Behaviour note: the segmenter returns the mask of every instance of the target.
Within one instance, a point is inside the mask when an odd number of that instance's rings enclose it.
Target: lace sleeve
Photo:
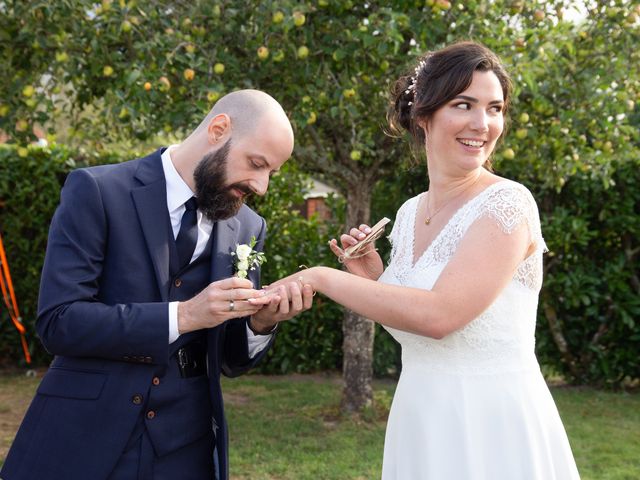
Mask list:
[[[495,188],[491,189],[486,197],[481,201],[467,218],[467,227],[481,217],[488,217],[494,220],[503,232],[510,234],[520,228],[527,228],[530,241],[535,244],[535,250],[519,264],[514,276],[515,281],[532,290],[539,291],[542,284],[542,254],[548,250],[542,235],[538,210],[535,200],[527,188],[520,184],[510,181],[504,181]]]
[[[542,236],[538,209],[535,200],[527,188],[520,184],[513,182],[509,182],[505,187],[494,190],[480,207],[479,216],[489,216],[495,220],[503,232],[509,234],[522,227],[527,227],[531,241],[535,243],[537,251],[547,251],[546,245]]]

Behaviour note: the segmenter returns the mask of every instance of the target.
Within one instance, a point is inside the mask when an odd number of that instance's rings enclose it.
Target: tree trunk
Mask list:
[[[576,365],[576,360],[572,353],[570,352],[569,347],[557,317],[557,314],[551,303],[542,300],[542,307],[552,335],[552,337],[564,361],[574,378],[580,378],[580,372]]]
[[[348,413],[359,412],[372,403],[373,395],[372,391],[374,328],[373,322],[349,310],[345,310],[343,321],[343,382],[342,411]],[[368,185],[360,184],[349,189],[347,196],[347,214],[346,218],[347,228],[370,222],[370,211],[371,189]]]

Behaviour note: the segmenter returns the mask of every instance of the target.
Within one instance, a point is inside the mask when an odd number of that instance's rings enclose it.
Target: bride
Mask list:
[[[568,440],[552,398],[542,376],[533,349],[538,294],[542,283],[542,256],[545,249],[536,203],[524,185],[500,177],[491,172],[490,157],[503,131],[512,82],[497,57],[483,45],[465,41],[425,55],[410,74],[399,79],[394,89],[390,114],[391,127],[407,130],[427,156],[429,190],[405,202],[398,211],[390,237],[392,248],[391,261],[386,269],[371,242],[357,256],[344,253],[371,233],[369,226],[362,225],[330,243],[333,252],[341,257],[350,273],[326,267],[313,267],[273,285],[287,284],[293,278],[355,311],[383,325],[402,346],[402,371],[390,412],[385,440],[382,479],[389,480],[438,479],[526,480],[570,480],[579,478]]]

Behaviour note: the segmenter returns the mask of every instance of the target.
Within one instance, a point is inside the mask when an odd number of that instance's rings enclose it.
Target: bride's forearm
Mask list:
[[[391,285],[364,278],[339,270],[327,267],[314,267],[302,272],[301,282],[308,283],[316,290],[349,309],[386,326],[430,337],[441,338],[450,332],[449,318],[436,295],[427,290]]]

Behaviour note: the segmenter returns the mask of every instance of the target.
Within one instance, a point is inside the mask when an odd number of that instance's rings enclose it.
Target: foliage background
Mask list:
[[[394,141],[382,132],[390,82],[408,69],[419,53],[465,37],[483,41],[503,58],[515,81],[510,129],[495,157],[496,169],[500,174],[524,183],[538,200],[549,251],[538,325],[538,352],[543,361],[574,382],[616,386],[640,377],[637,355],[640,346],[638,261],[640,86],[640,6],[636,0],[587,1],[585,17],[579,22],[566,21],[572,2],[510,0],[451,2],[445,0],[352,2],[348,0],[268,1],[245,7],[233,1],[104,1],[72,0],[53,2],[30,1],[0,1],[0,64],[5,74],[0,81],[0,125],[16,146],[0,152],[0,220],[25,319],[30,329],[46,227],[57,200],[60,181],[68,169],[87,163],[133,158],[133,151],[179,139],[192,128],[222,93],[251,86],[269,91],[282,102],[296,128],[297,147],[290,171],[277,180],[259,207],[271,227],[270,261],[264,270],[268,281],[296,269],[299,264],[330,263],[324,241],[340,230],[345,208],[361,202],[361,211],[374,217],[391,216],[406,198],[427,188],[424,169],[404,163],[411,156],[405,142]],[[304,371],[340,367],[341,328],[337,307],[323,300],[319,308],[284,327],[266,371]],[[304,179],[301,171],[312,172],[340,190],[348,202],[336,205],[336,224],[325,226],[314,220],[306,222],[293,213]],[[376,372],[396,372],[399,351],[384,333],[376,335]],[[0,311],[3,358],[15,362],[19,355],[4,309]],[[43,127],[51,139],[70,147],[40,150],[27,147],[35,124]]]

